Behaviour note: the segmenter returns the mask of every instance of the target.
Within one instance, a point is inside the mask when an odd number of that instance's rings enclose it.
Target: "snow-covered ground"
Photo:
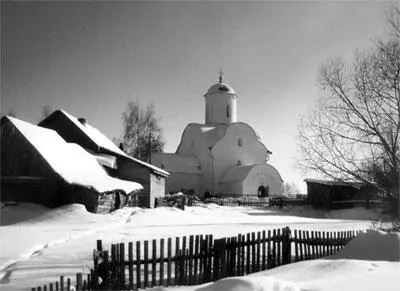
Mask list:
[[[399,290],[400,258],[400,233],[393,233],[389,234],[374,230],[369,230],[354,239],[339,252],[323,259],[295,263],[243,277],[235,277],[223,279],[216,282],[197,286],[166,288],[160,287],[149,290],[158,291],[239,291],[298,291],[302,290],[325,291],[352,291],[356,290],[371,291],[392,291]]]
[[[138,208],[125,208],[106,215],[88,213],[83,206],[78,204],[68,205],[55,209],[48,209],[42,206],[32,204],[4,205],[1,210],[0,245],[0,290],[21,290],[55,281],[62,275],[73,277],[78,272],[87,272],[92,265],[92,251],[95,247],[97,239],[102,239],[105,246],[112,243],[172,237],[194,234],[212,234],[216,237],[235,236],[239,233],[245,233],[289,226],[293,229],[336,231],[341,230],[366,229],[371,226],[371,220],[380,215],[372,211],[360,208],[349,210],[328,212],[316,211],[306,207],[291,207],[280,210],[273,208],[227,207],[217,206],[213,204],[189,207],[184,211],[173,208],[142,209]],[[341,276],[350,276],[353,272],[358,281],[365,276],[383,276],[382,286],[390,281],[391,274],[400,271],[398,256],[395,262],[389,260],[390,253],[381,261],[368,256],[368,261],[360,261],[364,254],[357,254],[349,260],[349,252],[346,247],[342,252],[347,259],[342,259],[338,253],[334,258],[297,263],[267,271],[248,277],[228,279],[207,286],[181,287],[179,290],[237,290],[334,290],[358,290],[344,286],[352,282],[342,282]],[[372,243],[370,252],[376,252],[377,245],[399,251],[399,237],[395,235],[374,234],[384,242]],[[392,245],[385,245],[388,237],[390,237]],[[256,288],[266,285],[275,287],[260,289]],[[283,289],[287,285],[295,289]],[[343,287],[335,288],[336,283]],[[395,290],[381,287],[385,290]]]

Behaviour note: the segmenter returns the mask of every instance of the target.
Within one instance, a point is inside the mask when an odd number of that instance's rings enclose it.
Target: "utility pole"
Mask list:
[[[148,141],[148,163],[151,164],[151,154],[152,138],[152,134],[150,130],[148,136],[149,136]]]

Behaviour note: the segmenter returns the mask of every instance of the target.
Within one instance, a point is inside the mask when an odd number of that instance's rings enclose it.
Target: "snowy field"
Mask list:
[[[194,234],[213,234],[215,238],[289,226],[294,229],[333,231],[367,229],[371,226],[371,221],[380,214],[362,208],[327,212],[313,210],[307,207],[291,207],[280,210],[275,208],[225,207],[213,204],[189,207],[184,211],[173,208],[142,209],[138,208],[125,208],[106,215],[88,213],[82,205],[75,204],[52,209],[33,204],[19,204],[17,205],[2,205],[1,212],[0,243],[0,290],[27,290],[31,287],[57,281],[60,275],[75,277],[76,272],[87,272],[92,265],[92,252],[95,247],[97,239],[102,239],[106,249],[110,243],[173,237]],[[399,234],[388,235],[377,232],[370,232],[351,242],[359,244],[354,246],[349,245],[335,256],[319,260],[296,263],[255,274],[247,277],[227,279],[205,286],[166,288],[157,290],[265,290],[358,290],[353,284],[358,281],[363,290],[397,290],[395,281],[400,273],[399,252]]]

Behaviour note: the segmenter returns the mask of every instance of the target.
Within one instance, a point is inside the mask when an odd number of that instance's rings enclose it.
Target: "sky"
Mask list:
[[[319,66],[329,59],[341,56],[350,61],[356,49],[367,49],[388,31],[386,20],[390,7],[396,2],[372,1],[343,2],[339,1],[220,1],[216,2],[202,1],[143,1],[19,2],[1,1],[1,113],[14,112],[18,118],[37,124],[42,118],[42,109],[45,104],[54,109],[63,109],[77,117],[85,117],[88,123],[97,128],[110,138],[119,137],[122,131],[122,114],[128,101],[138,100],[143,107],[153,102],[163,130],[166,152],[175,152],[185,126],[191,122],[204,123],[204,95],[209,87],[218,82],[218,70],[222,68],[224,82],[232,86],[238,95],[238,121],[246,122],[258,132],[262,141],[272,152],[270,163],[276,167],[285,181],[296,183],[302,192],[307,191],[304,182],[305,174],[296,169],[298,119],[311,108],[321,94],[316,81]]]

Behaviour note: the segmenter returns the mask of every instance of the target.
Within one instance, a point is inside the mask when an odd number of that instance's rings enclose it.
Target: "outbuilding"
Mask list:
[[[307,186],[307,199],[312,207],[322,209],[330,209],[347,208],[357,206],[364,206],[368,207],[377,200],[378,196],[376,188],[371,185],[363,183],[350,181],[327,180],[317,179],[305,179]]]
[[[50,207],[54,207],[71,203],[80,203],[85,205],[89,212],[107,212],[123,206],[133,193],[140,191],[143,187],[138,183],[110,177],[93,156],[76,143],[67,143],[58,133],[53,130],[31,124],[15,118],[6,116],[1,119],[1,201],[28,202],[38,203]]]
[[[90,125],[85,118],[77,118],[63,110],[56,110],[37,125],[54,130],[68,142],[77,143],[94,156],[98,161],[108,172],[112,176],[117,178],[136,182],[142,185],[143,189],[139,195],[139,206],[144,207],[154,207],[155,199],[165,195],[165,179],[170,175],[167,171],[140,160],[134,158],[128,155],[124,152],[100,131],[96,128]]]

